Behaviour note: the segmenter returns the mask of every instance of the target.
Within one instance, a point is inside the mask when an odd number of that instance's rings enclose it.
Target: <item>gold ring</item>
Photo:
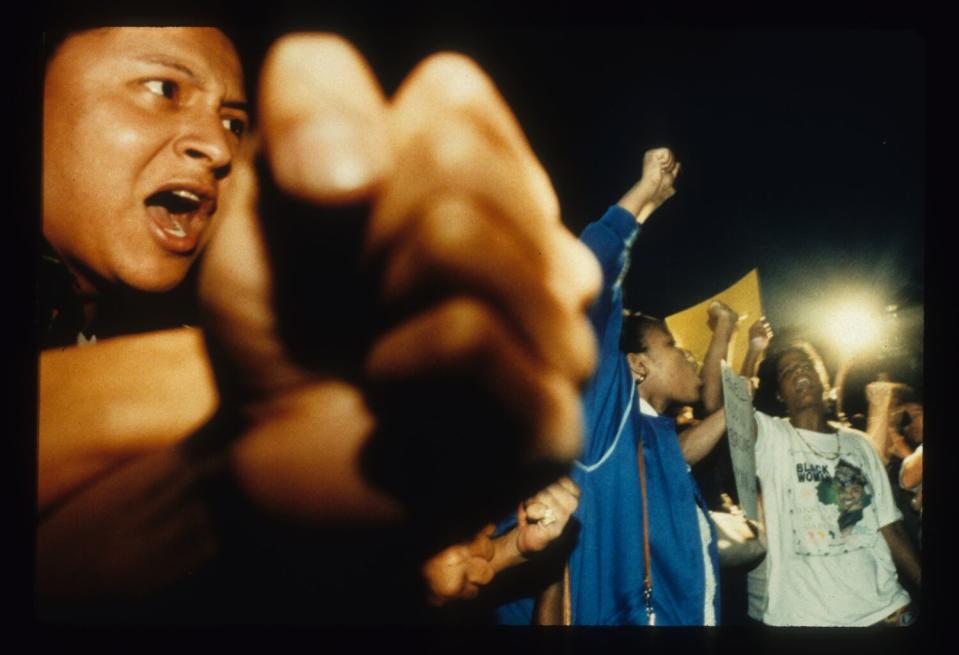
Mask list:
[[[556,522],[557,518],[552,508],[547,507],[542,520],[542,524],[546,526],[550,525]]]

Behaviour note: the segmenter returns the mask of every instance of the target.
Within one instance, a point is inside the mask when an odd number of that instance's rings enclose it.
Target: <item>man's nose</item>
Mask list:
[[[227,170],[232,160],[233,152],[220,116],[207,114],[200,116],[193,114],[193,120],[185,121],[182,134],[178,137],[174,146],[178,155],[200,162],[213,171],[218,178],[223,176]]]

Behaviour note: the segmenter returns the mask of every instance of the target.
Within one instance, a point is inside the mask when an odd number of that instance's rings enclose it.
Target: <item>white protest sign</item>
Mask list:
[[[757,482],[755,464],[755,427],[749,381],[745,378],[738,375],[723,361],[721,365],[727,436],[740,506],[747,518],[758,520],[757,495]]]

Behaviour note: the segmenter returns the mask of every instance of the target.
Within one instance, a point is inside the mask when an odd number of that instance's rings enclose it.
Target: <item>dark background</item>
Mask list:
[[[249,31],[250,16],[238,17],[236,36],[253,61],[271,36],[293,29],[319,29],[341,33],[360,47],[390,95],[420,59],[442,49],[468,54],[488,72],[516,114],[532,146],[553,180],[566,225],[577,234],[639,179],[644,150],[664,144],[672,148],[683,165],[676,193],[648,222],[633,252],[633,267],[625,282],[627,306],[663,317],[714,295],[758,267],[764,308],[777,333],[800,332],[820,348],[833,377],[841,354],[820,334],[829,320],[828,305],[851,294],[867,294],[881,307],[898,305],[895,349],[863,355],[849,376],[851,409],[862,409],[862,386],[882,371],[923,391],[926,40],[921,30],[907,28],[813,27],[808,29],[656,26],[643,18],[574,13],[559,7],[498,20],[494,10],[470,13],[326,5],[320,10],[291,9],[281,6]]]
[[[922,318],[912,320],[907,361],[896,364],[922,386],[923,370],[949,371],[954,357],[949,328],[956,318],[951,303],[951,231],[938,221],[933,195],[926,209],[926,117],[931,117],[929,150],[950,156],[939,131],[953,120],[926,100],[928,67],[930,93],[955,74],[943,55],[954,35],[938,30],[934,18],[865,14],[829,7],[828,19],[744,14],[703,19],[663,17],[643,7],[618,15],[561,3],[488,6],[464,13],[463,7],[384,8],[375,3],[323,3],[309,9],[275,1],[255,10],[219,2],[209,15],[216,22],[233,21],[242,49],[257,54],[271,36],[291,28],[332,30],[347,36],[365,53],[389,94],[421,57],[443,48],[471,55],[495,80],[551,176],[562,206],[564,222],[577,233],[638,179],[643,150],[668,144],[684,164],[676,195],[649,221],[634,251],[633,270],[626,282],[629,305],[663,316],[720,291],[755,266],[759,268],[765,310],[777,328],[818,320],[816,305],[837,286],[861,285],[925,318],[926,340],[937,355],[922,361]],[[36,367],[29,347],[33,326],[27,323],[9,344],[15,355],[20,421],[30,433],[35,397],[35,370],[23,385],[18,372]],[[32,487],[31,465],[14,467],[14,514],[29,529]],[[22,71],[29,91],[19,99],[38,105],[42,58],[36,30],[25,47],[39,63]],[[924,559],[937,567],[928,574],[926,594],[945,592],[934,581],[952,567],[936,548],[938,530],[930,530]],[[34,223],[16,221],[24,248],[10,260],[11,271],[30,269]],[[31,106],[21,137],[25,152],[39,151],[39,113]],[[30,566],[16,566],[14,593],[24,589],[22,606],[29,618]],[[945,428],[943,404],[930,403],[926,417],[933,430]],[[156,9],[140,15],[128,6],[120,23],[155,23]],[[932,509],[946,475],[929,476],[927,505]],[[55,2],[39,25],[72,21]],[[30,284],[14,287],[26,307],[32,303]],[[933,443],[942,458],[930,461],[939,471],[954,459]],[[33,459],[16,439],[14,461]],[[785,30],[775,26],[799,22],[812,29]],[[926,267],[932,296],[924,306]],[[39,198],[38,174],[27,186]],[[930,261],[924,265],[924,228]],[[833,630],[818,645],[835,642]],[[587,634],[593,647],[603,634]],[[930,389],[944,400],[944,387]],[[937,604],[926,603],[928,619]],[[29,562],[30,543],[22,551]]]

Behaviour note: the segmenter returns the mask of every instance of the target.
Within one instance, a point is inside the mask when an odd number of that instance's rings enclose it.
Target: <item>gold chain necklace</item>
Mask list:
[[[833,455],[824,454],[815,449],[801,434],[797,428],[787,421],[789,425],[802,442],[804,443],[806,447],[816,455],[824,459],[831,460],[838,459],[841,453],[841,446],[838,429],[836,432],[837,444],[837,452]]]

